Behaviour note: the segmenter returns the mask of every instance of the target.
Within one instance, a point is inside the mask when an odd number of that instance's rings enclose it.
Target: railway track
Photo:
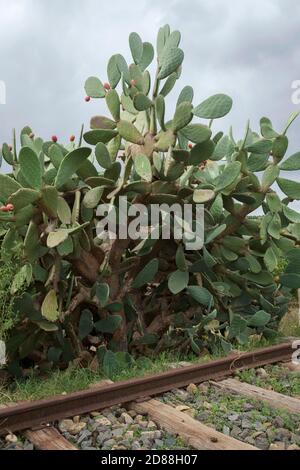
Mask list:
[[[201,417],[199,403],[207,408],[206,414],[210,415],[210,409],[215,406],[214,401],[223,396],[236,397],[240,400],[253,401],[273,409],[275,414],[280,410],[296,417],[300,416],[300,399],[240,381],[234,375],[238,372],[280,363],[288,374],[294,374],[300,367],[293,365],[290,361],[294,351],[291,342],[246,353],[232,355],[224,359],[204,364],[189,366],[152,376],[116,383],[105,381],[87,390],[35,402],[0,407],[0,435],[13,436],[15,432],[20,432],[38,450],[79,450],[71,439],[70,429],[64,429],[63,425],[82,426],[82,433],[86,432],[91,443],[97,428],[93,432],[88,430],[89,418],[92,412],[101,434],[106,432],[106,427],[113,428],[109,435],[120,433],[120,427],[105,416],[111,417],[110,409],[120,409],[119,414],[124,422],[124,434],[132,437],[134,428],[136,434],[147,436],[148,445],[155,445],[163,433],[180,439],[185,449],[216,450],[259,450],[254,438],[243,439],[238,434],[235,438],[229,434],[225,425],[221,431],[207,424]],[[121,445],[115,445],[111,448],[124,449],[120,435]],[[209,403],[210,398],[208,390],[213,391],[213,402]],[[297,444],[285,445],[296,450]],[[299,446],[300,444],[300,418],[299,419]],[[82,422],[80,416],[87,416]],[[283,451],[283,442],[279,445]],[[233,414],[230,419],[235,420]]]

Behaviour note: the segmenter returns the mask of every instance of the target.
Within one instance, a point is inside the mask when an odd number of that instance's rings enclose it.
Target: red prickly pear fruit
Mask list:
[[[191,144],[188,145],[189,149],[193,149],[193,144],[189,143]]]
[[[10,212],[14,210],[14,205],[12,204],[7,204],[6,206],[6,210]]]
[[[90,102],[91,98],[90,96],[86,96],[85,99],[86,102]]]
[[[12,145],[9,145],[8,147],[11,152],[13,149]]]
[[[132,79],[134,80],[131,80],[131,85],[134,87],[136,87],[137,84],[136,80]]]
[[[111,89],[111,88],[110,84],[106,82],[107,83],[103,83],[105,84],[103,85],[105,90],[107,90],[107,91]]]
[[[52,141],[55,143],[57,143],[58,139],[57,136],[52,136]]]
[[[35,135],[34,133],[30,133],[29,137],[32,139],[34,139]]]
[[[74,135],[71,135],[70,138],[70,142],[74,142],[76,138]]]

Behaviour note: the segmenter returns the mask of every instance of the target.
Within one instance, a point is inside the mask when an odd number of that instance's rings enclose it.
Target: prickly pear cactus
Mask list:
[[[106,101],[109,115],[92,117],[89,130],[82,134],[78,146],[73,135],[66,147],[54,137],[49,143],[35,137],[29,127],[22,130],[19,142],[2,146],[2,157],[11,168],[10,174],[0,174],[0,220],[5,228],[2,232],[2,258],[21,257],[22,266],[17,275],[14,309],[20,320],[7,344],[10,361],[16,368],[26,358],[44,363],[63,364],[75,359],[84,364],[92,361],[95,351],[104,369],[116,368],[121,361],[129,367],[133,356],[155,354],[165,349],[192,350],[198,355],[205,348],[229,351],[232,343],[246,344],[252,335],[275,336],[278,322],[286,310],[292,289],[300,288],[300,216],[289,204],[300,199],[300,183],[281,177],[280,171],[300,170],[300,152],[285,159],[288,148],[287,131],[297,115],[292,115],[283,131],[275,131],[269,118],[261,118],[260,133],[252,131],[248,123],[243,140],[235,140],[232,129],[229,135],[214,131],[214,121],[227,115],[232,107],[232,98],[219,93],[199,103],[193,104],[194,90],[188,85],[181,90],[171,121],[166,119],[167,97],[180,78],[184,54],[179,47],[181,36],[166,25],[159,30],[156,48],[157,70],[153,80],[148,70],[155,57],[154,47],[135,33],[130,34],[129,42],[133,63],[128,65],[122,55],[115,53],[108,62],[106,83],[92,76],[85,83],[86,101],[101,99]],[[152,203],[205,204],[205,247],[196,251],[188,251],[182,240],[121,239],[105,242],[96,235],[98,205],[106,203],[118,207],[120,196],[127,196],[129,204],[142,203],[149,208]],[[274,277],[283,257],[288,260],[285,271]],[[276,182],[287,198],[281,200],[274,186]],[[25,294],[16,294],[24,285],[28,286]],[[262,218],[255,215],[259,208],[264,212]]]

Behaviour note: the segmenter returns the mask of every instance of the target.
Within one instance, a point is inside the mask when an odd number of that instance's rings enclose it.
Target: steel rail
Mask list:
[[[115,405],[153,396],[194,383],[199,383],[210,380],[223,378],[232,375],[235,371],[252,368],[283,361],[291,360],[293,351],[292,343],[286,343],[245,353],[234,354],[222,359],[201,364],[194,365],[157,374],[115,383],[98,389],[94,388],[61,396],[57,396],[47,399],[19,404],[0,408],[0,434],[11,432],[20,431],[31,428],[44,427],[48,424],[61,419],[75,416],[110,407]]]

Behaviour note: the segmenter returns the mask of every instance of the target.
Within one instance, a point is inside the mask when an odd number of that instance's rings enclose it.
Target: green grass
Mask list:
[[[243,381],[263,388],[269,388],[279,393],[292,396],[300,396],[300,375],[296,372],[294,373],[290,371],[279,366],[275,365],[276,366],[268,366],[264,369],[270,374],[266,377],[261,377],[256,374],[256,370],[252,369],[244,371],[238,373],[239,378]]]
[[[300,337],[299,311],[299,303],[300,302],[296,301],[292,303],[287,313],[283,318],[280,323],[279,328],[280,334],[284,336],[289,336]]]
[[[100,372],[94,372],[88,369],[74,367],[70,366],[67,370],[63,371],[56,370],[52,372],[47,376],[42,377],[38,375],[37,376],[33,370],[31,375],[25,379],[17,379],[8,386],[4,387],[0,387],[0,404],[28,400],[36,400],[73,392],[83,390],[98,382],[107,378]],[[171,361],[173,363],[183,361],[187,361],[192,363],[209,361],[211,358],[208,356],[200,359],[192,355],[183,357],[177,355],[164,353],[159,356],[155,362],[145,361],[142,366],[136,366],[126,370],[119,374],[112,377],[113,381],[127,380],[131,378],[143,377],[147,374],[155,374],[169,370]]]
[[[36,371],[32,371],[31,375],[24,379],[17,379],[7,386],[0,387],[0,404],[28,400],[36,400],[73,392],[83,390],[102,380],[107,379],[100,370],[96,372],[86,369],[70,366],[67,370],[63,371],[55,370],[44,376],[38,375]],[[139,360],[134,367],[125,369],[120,373],[111,377],[112,380],[116,382],[133,378],[143,377],[146,375],[155,374],[169,370],[171,363],[177,363],[183,361],[192,363],[204,363],[225,356],[225,354],[220,352],[213,356],[204,356],[200,358],[192,354],[186,355],[185,356],[172,352],[160,354],[153,362],[148,359],[143,361]],[[252,342],[250,349],[254,349],[270,345],[270,342],[263,340]],[[246,351],[245,347],[238,349],[242,352]]]
[[[189,398],[188,402],[182,397],[174,396],[171,400],[174,404],[182,404],[190,406],[194,413],[194,418],[201,417],[200,421],[207,425],[213,425],[218,431],[222,432],[224,426],[228,426],[230,429],[235,425],[228,420],[228,416],[235,413],[241,415],[245,412],[245,405],[252,404],[255,408],[247,413],[247,419],[254,424],[257,422],[272,422],[277,417],[281,417],[284,423],[284,427],[292,432],[296,432],[299,427],[300,421],[298,415],[294,415],[286,411],[273,408],[261,402],[244,397],[216,390],[213,386],[209,386],[207,395],[200,392],[195,394]],[[207,404],[209,404],[209,412],[204,415],[201,414],[207,411]],[[168,395],[166,402],[170,400],[170,395]]]
[[[17,271],[18,266],[10,262],[2,262],[0,259],[0,340],[5,341],[10,332],[17,322],[18,320],[13,309],[13,305],[14,299],[10,292],[10,288],[12,284],[15,275]]]

